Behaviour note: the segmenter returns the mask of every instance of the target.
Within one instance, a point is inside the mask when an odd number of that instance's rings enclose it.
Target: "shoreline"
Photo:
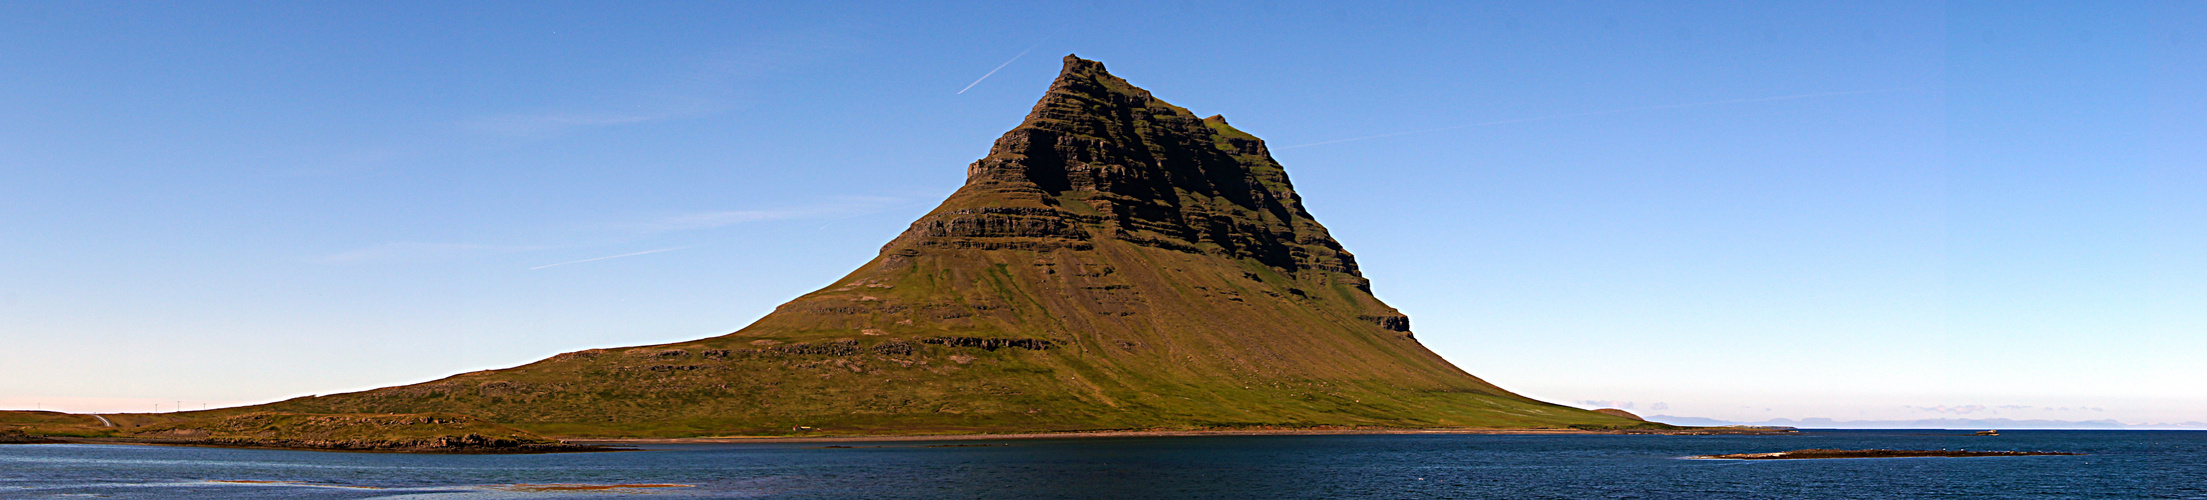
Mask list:
[[[481,447],[425,448],[392,447],[386,448],[359,448],[300,446],[253,443],[249,444],[150,438],[98,437],[49,437],[47,442],[37,444],[73,444],[151,446],[239,449],[359,453],[415,454],[430,455],[511,455],[637,451],[633,449],[612,447],[608,445],[568,442],[557,445],[530,447]]]
[[[151,438],[42,436],[45,444],[79,444],[192,447],[358,453],[441,454],[462,455],[485,454],[531,454],[645,451],[624,446],[663,444],[883,443],[1112,438],[1251,436],[1414,435],[1647,435],[1670,436],[1721,435],[1791,435],[1799,432],[1791,429],[1714,428],[1658,429],[1534,429],[1445,428],[1441,429],[1250,429],[1228,430],[1134,430],[1007,433],[890,435],[749,436],[729,436],[674,438],[586,438],[562,439],[560,445],[522,448],[475,447],[434,449],[412,448],[350,448],[293,446],[271,443],[263,444]]]
[[[1963,458],[1986,457],[2050,456],[2077,456],[2081,453],[2044,451],[1980,451],[1958,450],[1911,450],[1877,449],[1849,450],[1837,449],[1804,449],[1791,451],[1758,453],[1742,453],[1692,456],[1685,458],[1700,460],[1830,460],[1892,458]]]
[[[569,443],[587,445],[777,443],[905,442],[1064,439],[1141,437],[1270,436],[1343,435],[1674,435],[1780,435],[1797,434],[1795,430],[1713,428],[1664,430],[1642,429],[1615,430],[1553,429],[1299,429],[1090,431],[984,434],[890,435],[812,436],[728,436],[677,438],[581,438],[564,440]]]

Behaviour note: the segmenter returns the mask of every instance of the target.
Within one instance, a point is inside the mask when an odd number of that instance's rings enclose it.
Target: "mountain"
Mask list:
[[[572,352],[516,368],[469,373],[421,384],[278,402],[258,409],[302,413],[459,413],[554,436],[673,436],[782,434],[808,432],[860,434],[1063,431],[1099,429],[1354,426],[1419,427],[1663,427],[1638,421],[1536,401],[1496,387],[1459,369],[1418,344],[1406,316],[1374,297],[1353,256],[1313,218],[1263,141],[1232,126],[1221,116],[1202,118],[1108,73],[1102,63],[1066,56],[1063,71],[1021,124],[999,138],[988,155],[968,166],[966,184],[884,247],[876,258],[824,289],[798,297],[746,328],[723,336],[673,344]]]

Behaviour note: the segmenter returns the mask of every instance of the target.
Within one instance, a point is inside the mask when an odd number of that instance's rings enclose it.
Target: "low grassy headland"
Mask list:
[[[244,411],[164,414],[122,414],[99,417],[42,412],[0,412],[0,443],[36,443],[77,442],[214,446],[313,450],[436,453],[535,453],[603,450],[599,447],[572,444],[465,415],[433,413],[419,414],[304,414],[260,411]]]
[[[47,439],[39,442],[53,442],[50,438],[87,437],[113,437],[117,429],[95,416],[51,411],[34,411],[0,410],[0,435]],[[23,443],[25,438],[0,438],[0,443]]]
[[[1702,459],[1771,460],[1804,459],[1892,458],[1923,457],[1984,457],[2078,455],[2077,453],[2033,451],[1979,451],[1957,450],[1902,450],[1880,449],[1854,450],[1828,449],[1805,449],[1782,452],[1711,455],[1691,457]]]

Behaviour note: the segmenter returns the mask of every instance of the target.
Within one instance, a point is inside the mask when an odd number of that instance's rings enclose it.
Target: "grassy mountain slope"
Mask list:
[[[1374,297],[1351,256],[1304,210],[1286,175],[1258,139],[1214,116],[1205,120],[1108,74],[1101,64],[1068,56],[1065,70],[1023,124],[999,138],[990,155],[968,167],[968,183],[882,250],[880,256],[825,289],[799,297],[749,327],[724,336],[673,344],[569,353],[520,367],[463,374],[434,382],[274,403],[264,409],[308,413],[462,413],[549,435],[657,437],[793,433],[880,434],[1270,426],[1496,427],[1628,427],[1658,425],[1544,403],[1510,393],[1463,372],[1417,344],[1406,317]]]

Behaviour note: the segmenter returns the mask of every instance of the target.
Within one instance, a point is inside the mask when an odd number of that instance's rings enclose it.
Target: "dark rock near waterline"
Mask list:
[[[64,441],[59,441],[39,436],[31,435],[22,430],[16,429],[0,429],[0,444],[44,444],[61,443]]]

